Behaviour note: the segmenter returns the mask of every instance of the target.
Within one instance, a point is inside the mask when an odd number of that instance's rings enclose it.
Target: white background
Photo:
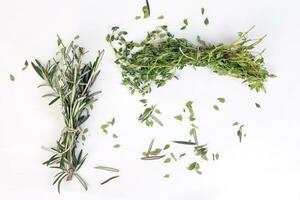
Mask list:
[[[79,1],[53,0],[49,1],[31,0],[0,0],[0,109],[1,113],[0,118],[0,199],[60,199],[151,200],[173,199],[238,200],[266,200],[300,200],[300,134],[299,130],[300,96],[299,36],[300,2],[295,0],[280,1],[262,0],[243,1],[239,0],[208,0],[198,1],[150,0],[151,12],[151,19],[135,21],[134,17],[141,14],[142,0],[89,0]],[[167,24],[176,35],[194,41],[198,33],[204,39],[213,43],[228,42],[235,40],[237,32],[246,30],[253,25],[257,26],[250,36],[257,37],[267,34],[269,35],[259,48],[266,48],[265,59],[267,68],[279,77],[266,82],[267,94],[251,91],[238,80],[228,77],[221,77],[205,69],[194,70],[186,68],[179,73],[180,80],[172,80],[163,88],[155,89],[147,98],[161,109],[164,127],[148,128],[138,122],[137,118],[143,107],[138,101],[141,97],[137,95],[130,95],[128,89],[120,84],[121,80],[119,67],[113,63],[114,57],[105,37],[112,26],[117,25],[129,32],[129,37],[136,40],[142,39],[146,33],[161,24]],[[77,33],[81,36],[80,43],[90,51],[86,59],[94,59],[98,49],[105,49],[105,55],[101,67],[102,72],[94,88],[103,91],[95,105],[91,117],[85,126],[89,128],[88,138],[84,146],[85,152],[89,153],[88,158],[80,173],[88,182],[90,188],[86,193],[77,181],[62,184],[62,194],[58,194],[56,188],[51,185],[55,171],[40,164],[52,154],[42,150],[41,146],[53,146],[64,125],[59,105],[47,106],[49,100],[40,97],[48,90],[35,87],[41,82],[31,68],[21,71],[24,61],[37,58],[44,62],[56,53],[56,33],[68,43]],[[221,160],[205,162],[200,160],[203,175],[200,176],[185,169],[195,158],[187,156],[178,163],[164,164],[160,161],[140,161],[141,152],[146,150],[151,138],[156,137],[155,146],[161,146],[173,140],[188,138],[188,123],[175,121],[172,117],[180,113],[184,104],[189,100],[193,101],[199,127],[199,134],[201,143],[208,143],[210,153],[219,152]],[[107,165],[121,169],[120,177],[101,187],[100,182],[114,174],[92,168],[97,165]],[[118,134],[120,139],[114,139],[109,135],[100,134],[100,125],[116,116],[116,124],[110,131]],[[236,134],[236,127],[231,126],[236,120],[245,124],[246,137],[240,145]],[[213,111],[212,106],[217,103],[217,97],[226,97],[226,103],[219,106],[220,112]],[[189,152],[189,148],[172,144],[173,153]],[[206,28],[203,23],[204,18],[199,10],[204,6],[210,23]],[[190,24],[185,31],[180,31],[183,18],[188,18]],[[10,81],[9,74],[14,74],[16,78],[15,82]],[[120,149],[111,148],[116,143],[123,145]],[[261,103],[262,109],[255,108],[254,102]],[[165,20],[156,20],[158,15],[165,15]],[[168,179],[163,178],[164,173],[168,173],[172,176]]]

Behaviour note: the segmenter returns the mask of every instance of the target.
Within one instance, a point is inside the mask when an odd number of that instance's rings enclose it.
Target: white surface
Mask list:
[[[284,1],[258,0],[245,1],[235,0],[218,1],[214,0],[198,1],[150,0],[151,8],[151,19],[135,21],[135,16],[140,14],[144,1],[90,0],[78,1],[0,0],[0,22],[1,26],[0,41],[0,126],[0,199],[66,199],[145,200],[161,199],[250,200],[270,199],[275,200],[300,200],[300,151],[299,112],[300,97],[299,36],[300,2],[293,0]],[[105,36],[113,25],[118,25],[128,31],[131,38],[140,39],[144,37],[145,33],[160,24],[168,24],[171,30],[178,36],[183,36],[192,40],[199,34],[206,40],[216,43],[232,41],[236,36],[236,32],[245,30],[256,24],[256,28],[250,35],[254,37],[269,35],[260,48],[268,48],[265,55],[266,67],[279,76],[267,83],[267,94],[251,92],[240,80],[218,76],[205,69],[197,70],[187,69],[180,72],[180,81],[172,80],[164,87],[156,90],[147,98],[158,106],[163,113],[161,118],[166,126],[162,128],[147,128],[139,123],[136,119],[143,108],[138,102],[139,96],[131,96],[126,88],[120,84],[120,72],[118,66],[113,63],[114,55],[105,40]],[[98,49],[105,49],[106,52],[101,66],[102,72],[94,88],[101,89],[103,93],[94,107],[91,118],[85,125],[89,128],[89,136],[84,148],[89,154],[87,161],[81,170],[81,175],[86,178],[90,188],[86,193],[76,180],[70,183],[62,185],[62,194],[58,194],[55,187],[51,186],[55,171],[40,164],[51,155],[40,149],[42,145],[53,146],[63,126],[59,105],[47,106],[48,100],[40,97],[46,91],[35,87],[41,82],[31,68],[21,72],[25,58],[29,60],[36,58],[44,61],[53,56],[56,51],[56,33],[69,42],[78,33],[81,37],[79,42],[90,51],[88,58],[94,58]],[[147,148],[150,138],[155,137],[158,146],[175,139],[183,139],[187,134],[188,125],[174,121],[172,117],[180,112],[184,104],[187,100],[193,100],[200,127],[201,141],[209,143],[210,152],[220,152],[220,161],[214,162],[202,163],[203,176],[198,176],[184,169],[189,162],[188,158],[179,163],[166,165],[159,162],[147,162],[139,160],[141,152]],[[103,186],[98,184],[112,174],[92,169],[97,165],[108,165],[121,169],[121,177]],[[116,142],[109,136],[100,134],[100,125],[114,116],[118,122],[111,130],[121,136]],[[247,136],[239,145],[235,128],[230,125],[236,120],[245,123]],[[227,101],[217,112],[212,109],[217,97],[225,97]],[[203,5],[210,22],[208,28],[203,25],[204,18],[199,11]],[[184,31],[179,31],[184,17],[189,19],[190,26]],[[118,150],[111,148],[115,143],[119,143],[123,146]],[[8,80],[11,72],[16,78],[15,83]],[[263,108],[255,109],[254,102],[259,102]],[[162,14],[166,17],[163,21],[155,19]],[[162,177],[165,173],[171,173],[169,180]],[[173,145],[177,152],[185,151],[179,147]]]

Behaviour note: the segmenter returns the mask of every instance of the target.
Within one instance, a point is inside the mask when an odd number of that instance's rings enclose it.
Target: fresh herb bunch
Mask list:
[[[44,64],[37,60],[31,63],[36,72],[45,82],[38,87],[45,86],[51,88],[51,93],[43,95],[43,97],[54,97],[49,104],[50,105],[59,100],[62,108],[62,113],[64,117],[65,127],[63,130],[55,148],[51,148],[55,152],[53,156],[43,164],[59,170],[55,177],[53,185],[57,183],[59,193],[62,180],[70,181],[74,175],[87,191],[87,185],[83,178],[78,173],[87,156],[83,156],[83,150],[77,151],[77,145],[79,138],[83,131],[81,126],[90,116],[89,112],[93,104],[97,99],[94,97],[101,92],[99,91],[92,92],[91,88],[100,72],[98,67],[103,55],[103,51],[99,52],[98,56],[94,62],[84,63],[83,59],[87,51],[82,47],[75,44],[75,40],[79,38],[79,35],[67,46],[63,43],[59,35],[57,42],[59,50],[56,55],[56,57]]]
[[[214,72],[220,75],[226,75],[242,79],[252,89],[258,92],[265,89],[264,84],[268,77],[275,77],[264,68],[264,60],[262,56],[263,51],[255,54],[254,49],[266,36],[256,39],[248,39],[247,35],[253,28],[245,32],[237,34],[240,36],[234,42],[227,44],[212,45],[204,41],[198,36],[197,39],[199,44],[196,45],[183,38],[176,38],[173,34],[168,31],[167,26],[161,26],[156,29],[148,33],[145,39],[140,42],[130,41],[126,40],[125,36],[127,35],[127,31],[120,31],[118,27],[112,27],[112,33],[107,35],[106,39],[111,45],[117,57],[115,62],[121,66],[123,79],[122,83],[128,86],[133,94],[136,90],[142,94],[150,93],[153,82],[158,87],[165,85],[167,81],[173,78],[177,78],[175,72],[182,69],[187,66],[200,67],[208,67]]]

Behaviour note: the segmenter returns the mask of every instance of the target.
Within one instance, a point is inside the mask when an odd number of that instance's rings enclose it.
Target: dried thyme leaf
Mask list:
[[[234,121],[233,126],[239,125],[239,122],[235,122]]]
[[[114,138],[118,138],[118,136],[116,134],[112,134],[113,139]]]
[[[256,103],[255,102],[255,106],[258,108],[261,108],[260,104]]]
[[[217,100],[221,103],[225,103],[225,98],[217,98]]]
[[[191,163],[187,168],[187,169],[192,171],[193,170],[197,171],[200,167],[199,163],[195,162]]]
[[[165,150],[169,149],[171,145],[170,144],[166,144],[163,149],[164,150]]]
[[[237,132],[237,136],[239,137],[239,142],[241,143],[242,142],[243,132],[242,133],[244,125],[240,125],[240,126]]]
[[[148,18],[150,15],[150,6],[148,0],[146,0],[146,5],[142,7],[142,10],[144,14],[144,18]]]
[[[180,121],[182,121],[183,120],[183,116],[181,115],[178,115],[174,116],[174,118]]]
[[[115,148],[120,148],[122,146],[120,144],[116,144],[112,147]]]
[[[15,79],[14,75],[10,74],[10,79],[11,81],[15,81]]]
[[[162,19],[164,19],[164,17],[165,16],[161,15],[157,18],[161,20]]]
[[[185,156],[186,154],[187,153],[183,153],[179,155],[179,158],[181,158]]]
[[[205,18],[204,23],[206,26],[210,23],[209,22],[208,18]]]
[[[170,163],[171,162],[171,158],[166,158],[164,161],[164,163]]]
[[[29,64],[27,60],[24,62],[24,68],[23,66],[22,71],[25,71],[27,68]]]
[[[183,21],[183,25],[184,24],[181,28],[181,30],[183,30],[187,28],[188,24],[188,19],[185,18]]]
[[[217,111],[219,111],[219,107],[216,105],[214,105],[213,108]]]
[[[135,16],[135,20],[137,20],[141,19],[141,16]]]
[[[166,174],[165,173],[164,178],[169,178],[170,176],[170,174]]]
[[[201,9],[201,13],[203,16],[205,12],[205,8],[203,6]]]

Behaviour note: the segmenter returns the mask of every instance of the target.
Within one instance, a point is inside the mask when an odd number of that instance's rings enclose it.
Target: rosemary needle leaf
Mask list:
[[[186,145],[197,145],[197,143],[189,141],[173,141],[174,143]]]
[[[114,179],[118,178],[119,176],[118,174],[117,176],[113,176],[102,182],[101,185],[103,185]]]
[[[120,170],[115,168],[103,166],[97,166],[93,168],[107,171],[115,172],[119,172]]]
[[[159,156],[148,156],[140,158],[143,160],[157,160],[162,158],[166,156],[165,155],[161,155]]]
[[[233,126],[239,125],[239,122],[235,122],[234,121]]]
[[[84,188],[86,190],[88,190],[88,187],[86,182],[85,181],[79,174],[75,173],[74,175],[78,180]]]
[[[11,81],[15,81],[15,79],[14,75],[10,74],[10,79]]]

